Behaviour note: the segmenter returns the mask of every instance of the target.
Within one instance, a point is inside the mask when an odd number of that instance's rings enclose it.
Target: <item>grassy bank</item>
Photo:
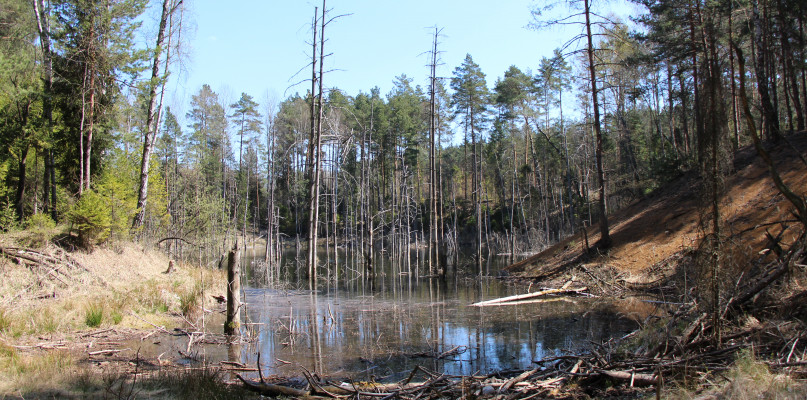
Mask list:
[[[122,347],[126,343],[169,332],[174,328],[191,326],[197,329],[206,329],[202,324],[203,318],[220,308],[212,297],[223,295],[226,287],[226,272],[174,262],[172,271],[168,272],[169,260],[165,254],[128,242],[111,243],[88,252],[82,251],[68,252],[47,240],[39,240],[31,235],[41,236],[41,232],[20,231],[0,236],[0,245],[3,255],[0,259],[0,355],[0,397],[8,396],[28,398],[57,396],[82,397],[121,390],[131,379],[132,368],[140,368],[138,349],[109,350],[112,344]],[[153,374],[132,390],[142,390],[148,381],[161,386],[155,382],[191,378],[184,372],[169,373],[167,368],[160,374]],[[58,228],[47,235],[53,238],[59,234]],[[153,366],[153,360],[146,360]]]

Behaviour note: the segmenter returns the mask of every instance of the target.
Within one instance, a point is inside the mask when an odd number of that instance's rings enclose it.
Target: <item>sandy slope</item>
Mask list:
[[[663,268],[664,262],[689,249],[696,248],[702,236],[699,221],[708,202],[700,196],[698,179],[695,174],[689,173],[675,180],[657,191],[609,217],[614,246],[607,255],[584,261],[599,266],[608,265],[630,282],[642,282],[654,279]],[[760,254],[768,245],[766,230],[776,237],[785,228],[784,240],[792,240],[793,222],[778,223],[793,220],[791,204],[777,191],[766,167],[752,146],[748,146],[735,153],[734,173],[725,179],[727,191],[721,204],[730,251],[732,268],[747,269],[753,260],[761,258]],[[559,243],[539,254],[508,268],[513,275],[528,277],[552,277],[582,262],[583,237],[579,234]],[[771,147],[770,151],[785,182],[797,193],[807,193],[807,166],[800,157],[807,152],[807,133],[789,135],[788,142]],[[588,241],[592,244],[599,239],[598,225],[588,229]]]

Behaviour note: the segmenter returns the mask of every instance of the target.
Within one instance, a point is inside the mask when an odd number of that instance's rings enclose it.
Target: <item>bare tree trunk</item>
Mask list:
[[[777,0],[782,55],[783,71],[784,87],[790,86],[790,91],[785,91],[786,98],[792,99],[796,113],[796,129],[800,131],[805,128],[805,117],[800,98],[798,84],[797,74],[793,64],[793,52],[790,43],[789,34],[785,27],[789,25],[785,15],[787,12],[785,4],[782,0]]]
[[[592,95],[592,103],[594,118],[594,127],[596,139],[596,163],[599,197],[599,220],[601,237],[600,240],[600,248],[607,248],[611,246],[611,240],[609,230],[606,205],[606,186],[603,163],[603,138],[600,123],[600,116],[596,78],[593,41],[590,18],[590,0],[584,0],[587,42],[588,48],[587,48]]]
[[[311,197],[309,214],[310,218],[309,233],[309,256],[308,260],[309,278],[309,286],[313,288],[316,282],[317,249],[317,245],[319,210],[319,186],[321,163],[321,144],[323,109],[323,81],[324,34],[326,7],[325,0],[323,0],[323,5],[320,25],[319,71],[317,105],[318,105],[315,138],[314,136],[313,173],[310,186]]]
[[[87,138],[85,143],[84,160],[85,174],[84,178],[85,190],[90,190],[91,178],[91,152],[94,129],[95,109],[95,74],[90,71],[90,84],[89,88],[90,92],[89,107],[89,126],[87,132]]]
[[[731,89],[732,117],[732,125],[735,149],[739,147],[740,143],[739,115],[738,114],[736,89],[735,72],[735,65],[734,52],[729,51],[730,59]],[[730,3],[728,27],[729,35],[729,42],[733,43],[733,2]]]
[[[267,235],[264,260],[267,265],[267,271],[271,265],[270,260],[274,259],[272,252],[273,248],[273,244],[276,239],[274,236],[274,198],[275,194],[274,167],[274,150],[275,138],[273,132],[274,127],[270,125],[267,129],[267,189],[268,193],[267,198]]]
[[[26,145],[21,151],[18,162],[17,179],[18,177],[15,199],[17,217],[21,222],[24,217],[24,205],[23,201],[27,184],[27,178],[26,174],[27,170],[27,162],[29,147]]]
[[[86,92],[87,68],[85,64],[83,78],[81,100],[81,117],[79,127],[79,196],[83,195],[85,184],[84,184],[85,156],[84,157],[85,149],[84,141],[85,132],[86,110]]]
[[[436,70],[438,54],[437,49],[437,42],[440,31],[435,27],[433,38],[431,67],[430,104],[429,103],[430,116],[429,120],[430,126],[429,150],[430,190],[430,216],[429,221],[430,225],[428,250],[429,254],[428,258],[430,274],[434,274],[445,275],[445,267],[440,264],[440,254],[438,242],[438,228],[440,221],[438,210],[438,173],[436,163],[436,148],[438,144],[436,141],[436,99],[437,81]]]
[[[149,163],[159,125],[158,111],[163,104],[157,104],[157,91],[159,86],[164,91],[165,80],[159,76],[160,59],[162,54],[166,28],[171,14],[182,2],[182,0],[172,7],[171,0],[163,0],[162,9],[152,66],[148,108],[147,111],[146,126],[141,163],[140,182],[137,204],[137,212],[133,220],[132,229],[137,229],[142,226],[145,213],[148,192],[149,170]],[[170,47],[166,52],[166,64],[170,57]]]

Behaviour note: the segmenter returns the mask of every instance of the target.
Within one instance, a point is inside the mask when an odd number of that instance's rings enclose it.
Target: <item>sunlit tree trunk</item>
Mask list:
[[[150,81],[145,134],[141,161],[140,180],[137,203],[137,212],[133,220],[132,228],[137,229],[142,227],[148,193],[149,171],[149,162],[157,134],[159,123],[158,117],[162,96],[158,105],[157,89],[164,90],[165,82],[165,77],[160,77],[159,72],[163,48],[166,38],[165,34],[171,13],[181,4],[182,0],[173,6],[171,0],[162,0],[162,11],[157,36],[152,65]],[[166,51],[166,69],[170,56],[170,37]]]

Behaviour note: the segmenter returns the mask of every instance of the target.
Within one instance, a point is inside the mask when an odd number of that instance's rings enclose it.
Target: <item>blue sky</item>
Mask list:
[[[534,0],[502,0],[495,2],[475,0],[330,0],[327,4],[331,16],[349,14],[332,22],[326,29],[326,52],[333,54],[327,59],[325,85],[338,88],[351,96],[378,86],[383,94],[388,93],[396,76],[405,74],[424,87],[428,84],[427,52],[430,48],[434,25],[443,29],[439,47],[443,64],[437,74],[448,77],[469,52],[487,76],[489,87],[512,64],[524,70],[537,68],[541,57],[548,57],[574,34],[557,30],[534,31],[526,28]],[[279,101],[296,92],[304,93],[311,83],[292,85],[309,77],[311,23],[315,6],[321,6],[321,2],[293,0],[232,1],[208,0],[193,0],[190,4],[192,22],[195,27],[185,39],[191,53],[184,73],[171,75],[169,103],[179,117],[184,116],[190,96],[198,91],[202,84],[209,84],[227,104],[234,103],[243,91],[263,103],[268,96]]]

